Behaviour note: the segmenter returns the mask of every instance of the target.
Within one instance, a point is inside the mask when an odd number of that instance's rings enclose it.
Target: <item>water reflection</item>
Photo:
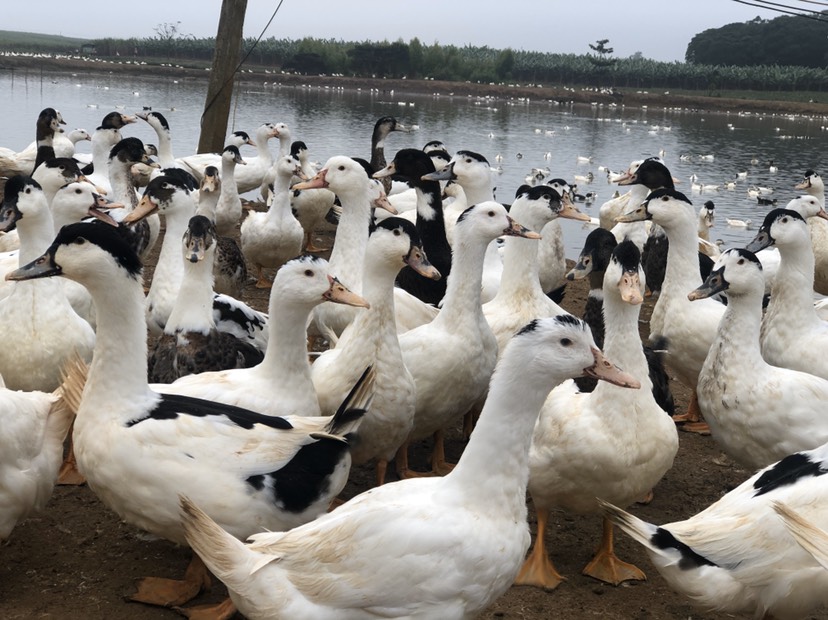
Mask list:
[[[314,159],[323,162],[336,153],[368,157],[374,120],[391,114],[407,125],[419,125],[419,131],[409,134],[394,133],[387,141],[386,152],[390,157],[398,148],[419,148],[431,139],[441,139],[451,150],[468,149],[482,153],[496,167],[495,155],[502,155],[502,174],[496,178],[497,197],[507,203],[532,168],[549,166],[554,176],[569,179],[592,172],[596,180],[580,190],[597,192],[595,205],[581,208],[597,217],[598,206],[615,192],[598,166],[620,171],[633,160],[665,151],[665,161],[680,183],[678,187],[698,206],[710,198],[716,205],[717,220],[710,239],[723,239],[726,245],[744,245],[755,231],[727,227],[726,218],[749,219],[758,224],[770,207],[761,207],[747,193],[748,185],[774,186],[780,207],[794,195],[793,187],[808,167],[821,171],[828,132],[821,130],[825,120],[772,115],[706,113],[677,110],[558,104],[541,101],[507,102],[466,97],[402,95],[388,91],[348,90],[244,84],[238,87],[231,114],[231,128],[253,132],[262,121],[287,122],[293,137],[306,142]],[[0,73],[0,105],[4,111],[0,145],[19,150],[34,139],[34,122],[40,109],[49,105],[60,109],[70,128],[84,127],[92,131],[107,112],[120,108],[132,113],[147,106],[166,115],[172,128],[174,153],[180,157],[196,150],[207,79],[146,79],[115,74],[92,76],[19,71]],[[575,257],[588,231],[578,223],[563,222],[569,257]],[[699,194],[691,190],[690,178],[694,173],[702,184],[721,185],[747,170],[747,179],[737,181],[735,189]],[[129,127],[123,133],[155,143],[155,134],[144,122]],[[578,155],[592,157],[592,164],[577,164]],[[779,167],[776,173],[768,172],[770,159]],[[702,161],[699,156],[713,154],[714,161]]]

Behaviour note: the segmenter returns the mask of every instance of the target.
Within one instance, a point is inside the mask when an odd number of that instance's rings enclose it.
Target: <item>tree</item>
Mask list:
[[[610,67],[616,63],[616,59],[611,58],[610,55],[614,52],[613,48],[607,46],[609,39],[597,40],[595,44],[587,44],[596,54],[589,54],[588,57],[592,64],[597,67]]]
[[[174,57],[178,41],[188,36],[181,33],[181,21],[175,22],[166,22],[158,24],[154,29],[158,39],[166,51],[168,60]]]
[[[515,64],[515,60],[514,53],[510,47],[501,51],[498,56],[495,65],[495,73],[498,79],[502,80],[510,76]]]

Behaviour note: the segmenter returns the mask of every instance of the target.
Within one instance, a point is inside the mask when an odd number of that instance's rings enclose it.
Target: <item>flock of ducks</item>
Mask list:
[[[83,482],[125,522],[196,552],[183,580],[144,577],[130,600],[167,607],[185,604],[215,575],[227,586],[231,598],[198,617],[230,618],[237,610],[249,618],[469,618],[479,614],[514,583],[554,589],[563,579],[548,556],[544,536],[552,509],[604,518],[601,544],[583,573],[610,584],[646,579],[643,571],[614,554],[615,525],[643,545],[667,583],[706,610],[800,619],[828,601],[828,426],[820,413],[828,392],[828,367],[820,355],[828,330],[812,300],[825,270],[824,185],[812,170],[798,187],[806,193],[768,214],[749,248],[721,251],[705,237],[714,217],[712,201],[697,212],[658,157],[635,162],[616,180],[630,191],[602,205],[601,220],[568,278],[590,278],[590,296],[584,321],[564,311],[553,298],[566,273],[559,219],[589,220],[572,203],[573,186],[564,179],[531,178],[507,207],[494,199],[491,168],[483,154],[462,150],[452,155],[436,140],[421,150],[401,149],[388,163],[383,148],[390,133],[407,129],[390,116],[376,121],[369,160],[334,155],[317,171],[284,124],[265,123],[252,135],[236,131],[222,153],[174,158],[169,124],[161,113],[107,114],[92,136],[92,161],[78,161],[58,138],[62,115],[49,107],[37,118],[34,150],[0,152],[0,169],[6,176],[0,227],[12,249],[1,257],[0,316],[8,344],[0,352],[0,540],[8,539],[16,523],[47,503],[56,481]],[[731,459],[758,472],[703,512],[671,525],[652,526],[622,509],[647,497],[671,466],[679,447],[677,428],[711,434]],[[354,463],[375,463],[376,487],[331,510]],[[457,465],[446,462],[442,435],[465,416],[472,433]],[[410,470],[407,457],[409,443],[434,436],[431,476]],[[695,392],[689,412],[674,416],[664,357],[675,377]],[[329,261],[313,256],[312,234],[327,216],[337,224]],[[255,267],[255,287],[271,289],[266,315],[237,299],[249,285],[247,264]],[[638,338],[639,311],[647,288],[659,295],[650,322],[650,349]],[[156,148],[119,133],[140,118],[158,133]],[[538,536],[528,558],[527,489],[538,516]],[[151,281],[144,283],[144,263],[158,241],[161,215],[166,226]],[[267,211],[245,210],[239,194],[261,191]],[[330,345],[311,362],[307,339],[318,335]],[[254,143],[259,155],[243,159],[238,148]],[[66,434],[71,434],[71,452],[62,460]],[[400,480],[387,482],[391,462]],[[266,145],[278,137],[277,157]]]

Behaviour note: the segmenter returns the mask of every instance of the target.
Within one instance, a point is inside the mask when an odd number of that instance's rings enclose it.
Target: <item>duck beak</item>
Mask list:
[[[421,177],[421,180],[431,181],[452,180],[457,178],[453,169],[455,164],[451,163],[441,169],[441,170],[426,174]]]
[[[190,262],[195,264],[205,259],[207,245],[205,237],[192,236],[188,239],[185,258]]]
[[[133,116],[129,115],[121,114],[121,119],[123,123],[128,124],[137,122],[137,116]],[[144,118],[146,117],[141,117]]]
[[[817,217],[819,217],[823,219],[828,220],[828,212],[823,208],[822,207],[818,213],[817,212]]]
[[[727,290],[729,284],[724,277],[724,268],[719,269],[711,272],[703,284],[689,293],[687,298],[691,301],[708,298],[720,292]]]
[[[115,227],[119,225],[105,210],[125,208],[123,204],[111,201],[98,194],[93,194],[94,203],[88,210],[87,214]]]
[[[774,241],[767,230],[760,229],[752,241],[745,246],[745,249],[755,253],[772,245],[773,245]]]
[[[81,175],[78,179],[78,182],[84,182],[89,184],[93,186],[96,194],[101,195],[105,195],[108,193],[106,189],[98,186],[91,182],[85,175]]]
[[[640,221],[644,221],[652,218],[646,207],[646,204],[643,204],[633,211],[621,215],[615,218],[615,223],[628,223]]]
[[[136,208],[122,219],[122,223],[129,224],[134,223],[146,218],[158,209],[158,204],[149,196],[145,194]]]
[[[257,146],[255,142],[250,138],[248,138],[245,144],[255,147]]]
[[[632,305],[638,305],[642,303],[643,299],[641,292],[641,285],[639,273],[636,270],[624,272],[618,285],[621,295],[623,301]]]
[[[312,178],[310,180],[301,182],[293,185],[291,189],[297,190],[301,190],[321,188],[326,188],[329,186],[326,180],[327,169],[323,169]]]
[[[800,190],[804,190],[808,189],[811,185],[810,180],[806,179],[801,182],[795,185],[793,189]]]
[[[8,232],[14,230],[16,226],[16,222],[22,217],[22,214],[16,206],[11,203],[4,203],[0,209],[0,232]]]
[[[362,297],[352,292],[347,288],[335,277],[328,275],[330,286],[328,290],[322,296],[324,300],[340,303],[347,305],[358,307],[370,308],[369,303]]]
[[[144,111],[135,114],[136,117],[141,119],[142,120],[146,121],[148,118],[148,112]],[[124,118],[122,114],[122,119]]]
[[[594,361],[593,365],[583,370],[584,376],[606,381],[617,386],[635,389],[640,388],[640,383],[636,378],[629,374],[624,372],[603,355],[600,349],[593,347],[592,350]]]
[[[429,263],[422,248],[414,246],[412,246],[408,254],[404,258],[404,262],[415,271],[421,275],[432,280],[437,280],[441,279],[441,274],[436,268]]]
[[[202,181],[200,189],[201,192],[210,193],[217,191],[219,189],[218,180],[216,176],[205,175]]]
[[[372,178],[377,179],[384,178],[396,174],[396,166],[394,161],[393,161],[382,169],[376,172],[372,176]]]
[[[372,201],[372,206],[375,208],[381,208],[385,210],[393,215],[397,215],[398,211],[390,202],[387,197],[387,196],[383,190],[380,195]]]
[[[580,221],[590,221],[590,217],[589,215],[579,211],[572,203],[567,193],[565,194],[561,201],[562,207],[558,213],[558,217]]]
[[[50,247],[43,255],[26,265],[6,274],[5,279],[11,281],[19,281],[61,275],[62,271],[61,267],[54,262],[54,250]]]
[[[633,179],[634,175],[628,171],[626,171],[614,176],[611,181],[620,185],[625,185],[629,184],[629,181]]]
[[[516,236],[528,239],[541,239],[541,235],[523,226],[508,216],[509,225],[503,230],[502,234],[506,236]]]
[[[584,279],[592,272],[593,265],[592,264],[592,258],[590,254],[584,255],[582,254],[573,268],[566,274],[566,278],[570,281]]]

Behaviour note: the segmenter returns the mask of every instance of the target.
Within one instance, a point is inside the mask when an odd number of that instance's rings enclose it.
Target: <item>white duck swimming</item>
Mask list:
[[[85,360],[90,360],[96,337],[90,325],[73,310],[60,283],[56,281],[14,282],[7,296],[0,300],[0,324],[5,344],[0,349],[0,372],[8,389],[51,392],[61,384],[61,373],[64,365],[73,355],[79,355]],[[44,194],[38,184],[29,177],[15,176],[6,183],[0,221],[5,228],[16,227],[19,232],[21,244],[18,256],[20,266],[40,256],[54,236],[52,217]]]
[[[269,288],[273,284],[264,276],[264,269],[278,269],[283,264],[301,253],[304,236],[303,229],[291,211],[289,192],[290,181],[292,176],[301,172],[299,161],[289,155],[278,157],[271,169],[274,174],[273,181],[272,200],[266,212],[251,211],[241,224],[240,231],[241,248],[246,259],[255,266],[257,279],[255,286],[259,288]]]
[[[824,501],[828,490],[828,477],[821,475],[828,471],[828,446],[823,445],[813,450],[792,454],[758,472],[706,509],[688,519],[659,526],[650,524],[609,504],[603,505],[609,517],[632,538],[644,546],[657,569],[673,589],[685,595],[698,607],[724,614],[745,614],[754,618],[803,619],[828,602],[828,572],[804,549],[793,540],[775,510],[780,501],[822,528],[828,527],[828,512]]]
[[[529,543],[525,490],[528,473],[528,449],[537,413],[549,389],[567,377],[600,372],[602,378],[620,382],[633,380],[610,364],[594,346],[588,330],[579,319],[566,315],[531,322],[510,342],[493,377],[485,409],[456,469],[445,477],[398,481],[367,491],[314,522],[284,533],[260,533],[246,546],[224,532],[198,508],[198,501],[182,498],[182,517],[189,542],[209,567],[225,582],[238,609],[250,620],[292,618],[437,618],[455,620],[475,617],[511,586]]]
[[[436,472],[446,468],[442,442],[442,430],[464,415],[485,392],[497,359],[497,341],[483,313],[481,305],[481,280],[486,249],[490,242],[503,234],[539,239],[538,233],[530,231],[509,217],[501,203],[486,201],[470,207],[458,218],[454,233],[455,242],[452,271],[441,311],[433,321],[400,335],[400,342],[404,362],[414,377],[416,388],[416,414],[410,441],[416,441],[437,433],[431,468]],[[396,466],[407,476],[407,442],[399,451]]]
[[[209,219],[201,215],[194,215],[189,221],[179,248],[183,255],[184,272],[175,302],[164,328],[164,334],[156,339],[151,346],[148,363],[148,378],[150,382],[170,383],[182,376],[211,371],[254,366],[262,361],[263,354],[252,345],[230,334],[217,330],[213,317],[213,301],[212,270],[217,247],[217,237],[214,225]]]
[[[828,323],[819,317],[813,303],[812,285],[814,269],[814,256],[810,240],[808,225],[799,213],[785,209],[775,209],[768,213],[757,235],[747,248],[752,251],[758,251],[772,245],[779,249],[781,261],[771,289],[771,299],[762,322],[761,339],[762,356],[769,364],[802,371],[828,379],[828,359],[821,355],[822,347],[828,345]]]
[[[763,467],[794,451],[812,449],[828,440],[828,421],[824,414],[824,403],[828,397],[828,380],[807,373],[771,365],[761,356],[759,340],[764,284],[758,259],[749,250],[731,249],[722,254],[705,283],[690,293],[690,299],[701,299],[722,291],[728,297],[728,304],[715,339],[699,376],[698,389],[699,404],[708,421],[714,438],[733,459],[750,468]]]
[[[73,438],[78,465],[95,494],[125,521],[157,536],[182,544],[187,543],[178,513],[178,493],[190,494],[233,535],[242,538],[264,529],[281,530],[295,527],[321,514],[346,483],[350,461],[346,434],[354,432],[370,400],[371,380],[369,371],[334,418],[276,417],[185,396],[161,394],[150,389],[146,380],[147,351],[141,264],[136,254],[113,227],[82,223],[63,228],[44,255],[10,275],[14,279],[34,279],[60,275],[74,279],[89,288],[98,310],[98,340],[74,426]],[[196,594],[205,575],[191,572],[171,599],[169,593],[176,590],[167,579],[144,579],[132,600],[166,605],[179,604]],[[73,376],[66,383],[76,387],[84,379]]]
[[[335,347],[324,352],[312,364],[311,373],[322,414],[327,415],[334,411],[359,374],[359,368],[372,364],[375,375],[374,400],[361,425],[359,439],[352,450],[352,456],[356,465],[376,458],[377,485],[384,483],[387,466],[412,429],[415,409],[415,381],[403,362],[395,321],[394,282],[399,271],[407,265],[425,278],[440,278],[439,272],[429,264],[416,229],[408,220],[392,217],[381,221],[372,230],[367,243],[363,281],[363,295],[371,308],[360,313],[342,334]]]
[[[0,377],[0,426],[4,430],[0,436],[0,543],[8,540],[14,526],[32,512],[43,508],[51,496],[63,457],[63,443],[73,418],[73,412],[63,398],[61,390],[57,390],[53,393],[14,391],[6,388]]]
[[[678,448],[678,438],[674,423],[653,398],[648,366],[638,335],[638,317],[644,288],[639,249],[630,241],[623,241],[614,249],[603,279],[605,326],[605,348],[614,359],[623,360],[625,370],[638,380],[641,389],[625,390],[600,382],[591,393],[580,392],[573,381],[565,382],[550,393],[542,408],[535,429],[529,457],[530,478],[528,487],[538,516],[538,531],[536,543],[517,580],[518,584],[554,588],[562,581],[545,551],[545,534],[550,511],[556,507],[581,516],[599,511],[595,497],[605,498],[621,505],[628,505],[645,496],[671,467]],[[616,586],[626,580],[642,580],[646,577],[638,568],[616,558],[612,523],[604,519],[601,546],[582,573]]]
[[[659,297],[650,319],[650,342],[666,337],[668,349],[667,363],[685,385],[694,390],[688,414],[674,417],[674,421],[686,421],[682,429],[707,432],[707,426],[699,418],[698,403],[695,392],[698,376],[717,331],[725,307],[712,299],[691,304],[686,295],[701,284],[698,256],[697,216],[688,198],[679,192],[669,189],[660,189],[651,193],[644,204],[633,212],[621,217],[619,221],[631,221],[649,219],[663,228],[669,241],[669,245],[665,276]],[[663,165],[654,163],[650,165],[663,168],[662,174],[670,175]],[[646,167],[642,164],[638,174]]]

